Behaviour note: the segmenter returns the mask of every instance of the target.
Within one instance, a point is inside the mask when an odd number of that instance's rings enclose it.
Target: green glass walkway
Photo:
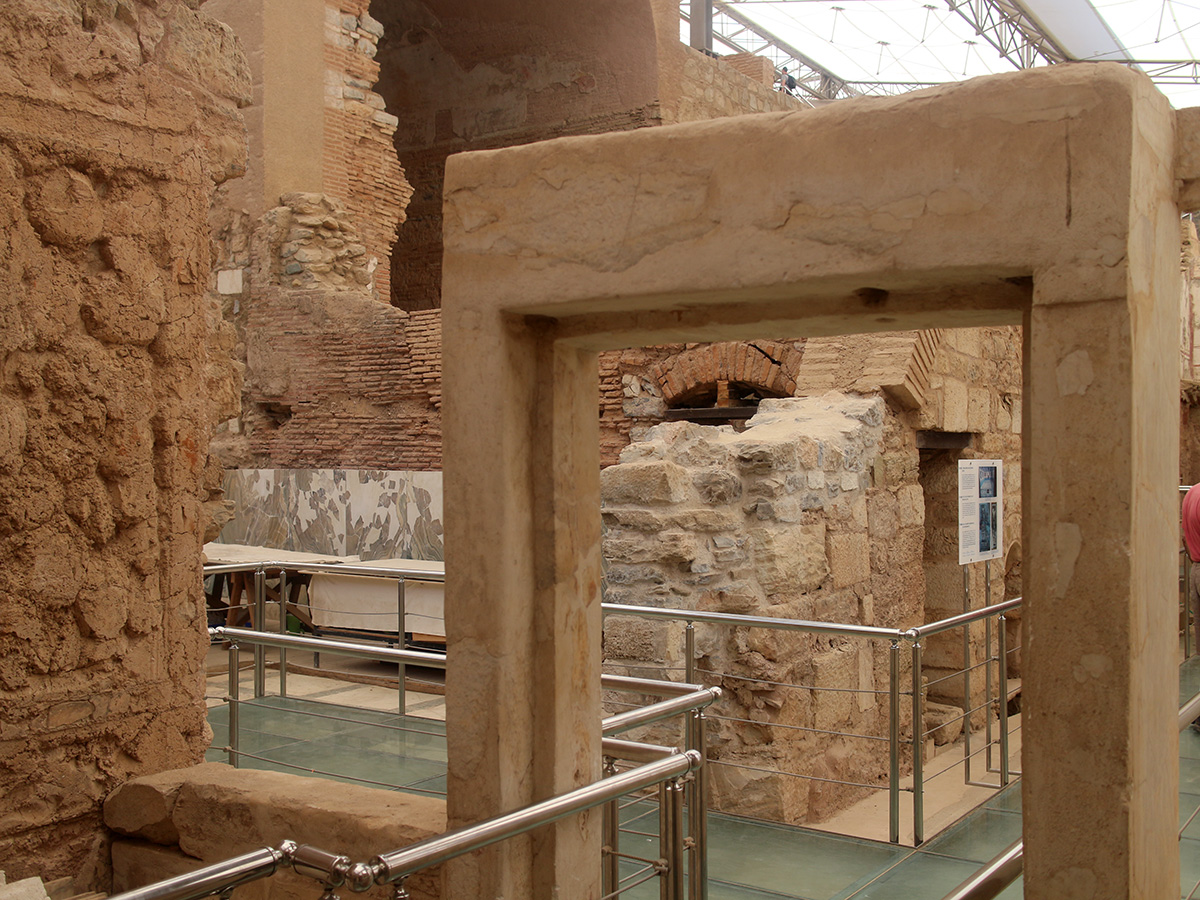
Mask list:
[[[1021,836],[1020,784],[1008,787],[953,826],[915,849],[718,814],[710,814],[710,898],[721,900],[937,900]],[[355,783],[402,785],[404,790],[445,793],[445,724],[413,714],[403,716],[306,700],[265,697],[241,706],[241,750],[261,758],[244,760],[245,767],[317,774]],[[1180,828],[1185,828],[1180,843],[1182,898],[1200,900],[1200,733],[1186,728],[1180,735]],[[623,814],[629,829],[656,834],[655,808],[633,804]],[[1200,692],[1200,658],[1181,668],[1181,700]],[[657,857],[656,838],[634,836],[623,837],[622,851],[649,858]],[[215,748],[227,744],[227,706],[210,709]],[[632,900],[649,900],[659,895],[653,881],[630,892]],[[1019,881],[1002,895],[1006,900],[1022,896]],[[224,751],[209,750],[210,760],[225,761]]]

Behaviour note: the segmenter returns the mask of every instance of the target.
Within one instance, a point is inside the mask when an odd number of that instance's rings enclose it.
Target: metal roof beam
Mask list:
[[[797,48],[780,38],[734,8],[732,4],[723,0],[711,0],[713,13],[712,30],[713,41],[719,41],[736,52],[754,53],[769,58],[776,70],[786,67],[796,79],[798,88],[806,96],[818,101],[838,99],[856,95],[861,92],[847,86],[847,81],[805,55]],[[700,5],[691,0],[681,0],[680,17],[690,22],[690,10]]]
[[[1072,59],[1051,36],[1042,31],[1039,25],[1018,5],[1010,0],[946,0],[948,8],[969,23],[976,33],[1017,69],[1031,68],[1036,65],[1065,62]]]

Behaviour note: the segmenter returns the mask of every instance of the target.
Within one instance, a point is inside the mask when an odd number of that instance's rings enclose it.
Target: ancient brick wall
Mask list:
[[[214,421],[232,414],[237,395],[230,340],[209,300],[208,211],[214,183],[242,171],[245,135],[236,107],[248,101],[247,65],[231,33],[185,2],[134,0],[100,3],[5,0],[0,22],[0,489],[0,847],[9,877],[79,875],[81,883],[105,887],[107,854],[99,804],[106,793],[130,777],[198,762],[208,742],[202,679],[207,639],[198,579],[200,548],[208,523],[204,502],[219,485],[220,468],[209,465],[208,436]]]
[[[440,317],[436,311],[410,314],[380,303],[364,292],[316,287],[307,290],[271,287],[245,301],[232,316],[242,337],[247,369],[242,415],[219,428],[215,443],[227,465],[282,468],[341,468],[439,470],[441,466]]]
[[[376,294],[386,302],[391,295],[391,254],[399,224],[404,222],[412,189],[396,155],[392,142],[399,119],[385,109],[385,99],[373,89],[380,75],[376,57],[379,40],[384,34],[383,26],[368,14],[369,0],[336,0],[326,5],[326,113],[324,123],[324,192],[340,200],[360,228],[368,253],[379,261],[374,273]]]
[[[650,374],[653,368],[684,349],[684,344],[601,353],[599,359],[600,385],[600,410],[599,415],[601,454],[601,464],[605,466],[616,463],[622,450],[633,440],[641,440],[649,428],[661,422],[667,406],[659,384]]]

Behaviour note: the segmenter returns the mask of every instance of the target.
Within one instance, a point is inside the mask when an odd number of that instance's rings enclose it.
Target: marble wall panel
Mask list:
[[[443,560],[442,523],[443,496],[441,472],[360,470],[242,469],[227,471],[223,488],[235,507],[234,517],[220,533],[221,542],[272,547],[278,549],[359,557],[364,560],[392,558]]]

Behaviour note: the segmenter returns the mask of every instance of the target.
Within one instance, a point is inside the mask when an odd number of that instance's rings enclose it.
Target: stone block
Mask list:
[[[990,398],[991,392],[989,388],[977,388],[973,387],[968,390],[968,431],[980,433],[990,430]]]
[[[210,864],[262,846],[277,846],[283,839],[295,839],[359,859],[371,858],[383,848],[399,848],[443,832],[447,826],[444,799],[405,794],[282,773],[237,769],[218,763],[206,763],[191,768],[175,770],[129,782],[112,795],[114,818],[127,823],[140,818],[148,821],[156,816],[140,816],[128,806],[147,794],[125,789],[144,784],[162,795],[164,804],[173,795],[170,818],[179,836],[179,849]],[[148,823],[156,831],[160,822]]]
[[[830,572],[825,551],[825,526],[822,521],[813,524],[787,527],[769,526],[754,532],[750,538],[750,553],[755,575],[762,588],[768,595],[789,592],[810,591],[819,586]]]
[[[644,662],[662,662],[666,656],[667,623],[639,617],[610,615],[604,618],[603,644],[605,659]]]
[[[103,811],[105,823],[109,828],[119,834],[141,837],[159,844],[171,845],[178,843],[179,835],[171,818],[182,780],[175,771],[128,781],[105,799]]]
[[[924,707],[925,731],[933,740],[936,745],[943,745],[952,742],[957,739],[962,732],[963,721],[961,708],[931,702],[927,702]]]
[[[630,504],[669,505],[683,502],[689,495],[689,479],[684,468],[674,463],[662,461],[624,463],[604,469],[601,473],[601,490],[603,501],[607,504]]]
[[[870,538],[873,542],[885,541],[893,537],[897,531],[899,516],[897,497],[888,490],[872,492],[868,498],[868,531]]]
[[[734,448],[739,466],[745,473],[772,473],[793,471],[798,465],[798,456],[796,444],[789,442],[762,440],[742,440]]]
[[[693,475],[692,482],[700,497],[705,503],[714,504],[722,504],[731,502],[738,499],[742,495],[743,487],[741,479],[734,473],[726,469],[714,466],[700,470]]]
[[[45,887],[40,877],[31,877],[0,886],[0,900],[49,900]]]
[[[689,468],[710,467],[722,467],[732,464],[732,454],[729,448],[719,440],[703,435],[699,435],[672,447],[671,458],[676,462]]]
[[[814,712],[814,727],[826,731],[843,730],[852,717],[855,705],[855,695],[848,690],[858,685],[858,654],[853,648],[842,647],[813,656]]]
[[[951,432],[965,432],[969,430],[968,406],[968,396],[966,384],[956,379],[947,378],[944,383],[943,394],[943,414],[942,429]]]
[[[740,515],[729,511],[709,509],[683,509],[674,512],[666,519],[669,527],[681,528],[686,531],[695,531],[707,533],[732,532],[742,527],[744,521]]]
[[[621,527],[646,532],[655,532],[667,527],[669,519],[662,514],[650,510],[638,509],[604,509],[602,513],[602,520],[607,528]]]
[[[922,489],[919,485],[906,485],[899,488],[896,492],[898,520],[901,527],[923,526],[925,521],[924,497]]]
[[[829,534],[828,539],[828,564],[835,588],[847,587],[870,578],[870,554],[867,534],[858,533],[852,534]]]
[[[217,290],[221,295],[239,294],[243,292],[244,278],[242,269],[224,269],[217,272]]]

